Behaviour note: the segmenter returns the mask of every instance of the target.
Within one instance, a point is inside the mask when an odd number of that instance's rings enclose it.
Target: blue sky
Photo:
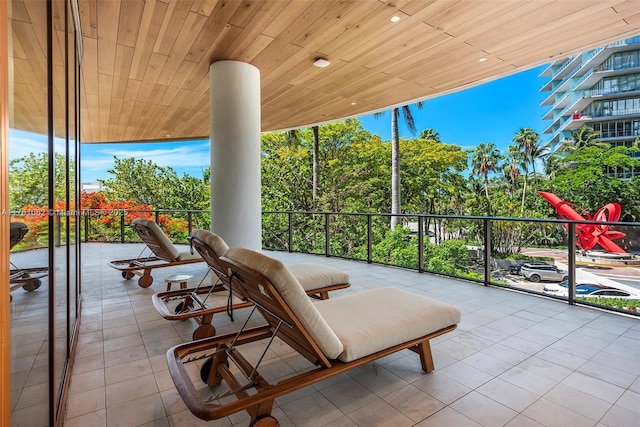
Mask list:
[[[510,144],[516,132],[523,127],[531,127],[540,134],[549,123],[540,119],[547,110],[539,106],[546,94],[538,91],[547,80],[537,77],[546,66],[541,66],[469,89],[425,101],[422,109],[412,108],[418,132],[426,128],[433,128],[439,131],[442,142],[460,145],[464,149],[471,149],[481,142],[493,142],[499,149],[504,149]],[[194,141],[129,144],[87,144],[82,146],[81,174],[83,183],[111,177],[107,172],[113,165],[113,157],[133,157],[151,160],[161,166],[172,166],[180,175],[186,173],[198,177],[202,177],[202,171],[209,166],[209,140]],[[16,131],[11,132],[10,159],[17,158],[32,152],[46,151],[46,141],[43,136]],[[377,120],[371,114],[359,117],[365,128],[385,139],[390,139],[390,113]],[[401,137],[412,137],[401,121],[400,130]]]

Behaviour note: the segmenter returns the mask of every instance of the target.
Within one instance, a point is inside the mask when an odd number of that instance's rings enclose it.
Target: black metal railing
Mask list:
[[[627,267],[638,259],[618,260],[616,264],[592,262],[584,256],[584,252],[573,243],[583,226],[612,227],[628,234],[620,243],[628,253],[640,254],[640,222],[598,222],[543,219],[448,215],[408,214],[400,215],[402,227],[390,231],[391,214],[370,213],[264,211],[262,215],[263,248],[269,250],[306,253],[329,257],[336,257],[373,264],[389,265],[480,283],[486,286],[503,287],[531,293],[544,294],[545,283],[527,281],[516,272],[525,261],[544,260],[565,270],[569,280],[569,288],[564,296],[556,297],[574,303],[602,306],[610,305],[607,301],[591,299],[576,299],[575,294],[576,283],[597,281],[612,285],[613,276],[625,286],[637,287],[640,294],[640,277],[633,277],[634,269]],[[140,241],[129,225],[133,218],[144,217],[155,220],[174,243],[187,243],[187,235],[195,228],[210,229],[210,211],[198,210],[139,210],[131,211],[83,210],[82,215],[82,242],[97,242],[131,243]],[[640,301],[631,303],[628,307],[616,300],[617,306],[609,309],[640,315]],[[611,279],[593,275],[594,269],[609,271]]]

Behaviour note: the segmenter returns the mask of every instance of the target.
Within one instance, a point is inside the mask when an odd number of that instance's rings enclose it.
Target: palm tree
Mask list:
[[[432,128],[428,128],[423,130],[420,134],[420,138],[422,139],[426,139],[433,140],[437,142],[440,142],[440,136],[438,131]]]
[[[392,172],[391,219],[391,228],[393,229],[398,225],[400,210],[400,190],[401,186],[400,175],[400,161],[398,123],[398,117],[401,110],[405,124],[412,135],[416,135],[416,129],[414,120],[409,105],[404,106],[391,109],[392,120],[391,124],[392,138]],[[383,116],[384,112],[374,113],[374,118],[379,118]],[[422,108],[423,102],[417,102],[416,105],[418,109]]]
[[[502,157],[499,150],[495,148],[494,144],[490,142],[485,145],[482,141],[472,152],[472,173],[483,177],[484,189],[487,202],[487,211],[489,216],[491,216],[491,204],[488,187],[489,185],[488,175],[490,172],[494,172],[498,169],[498,165]]]
[[[524,178],[523,191],[521,203],[521,217],[524,217],[524,206],[527,187],[528,173],[528,165],[531,164],[534,176],[536,174],[535,163],[537,159],[548,152],[548,145],[541,145],[539,134],[531,128],[521,128],[516,134],[512,141],[516,143],[523,154],[524,160],[522,164],[524,173]]]
[[[557,151],[561,153],[566,153],[573,152],[580,148],[585,147],[595,146],[603,148],[608,148],[611,146],[607,143],[599,141],[600,133],[596,131],[592,128],[586,125],[583,125],[572,133],[572,139],[567,141],[563,141],[559,146]]]
[[[517,181],[521,174],[520,172],[520,168],[525,160],[524,159],[522,153],[517,145],[510,145],[507,150],[506,161],[508,162],[503,165],[503,173],[505,180],[508,180],[510,187],[509,192],[512,198],[515,193],[515,189]]]

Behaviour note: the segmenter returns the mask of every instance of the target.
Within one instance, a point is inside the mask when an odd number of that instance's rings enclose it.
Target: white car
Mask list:
[[[635,294],[616,288],[598,284],[586,283],[576,283],[576,297],[593,297],[616,298],[640,299],[640,294]],[[552,295],[560,297],[568,297],[568,280],[566,280],[556,284],[546,284],[543,289],[543,294]]]
[[[568,279],[568,272],[563,270],[558,269],[555,265],[545,264],[540,264],[526,263],[521,266],[520,273],[528,280],[534,282],[546,281],[559,282]]]
[[[553,283],[545,284],[543,288],[543,294],[550,295],[562,297],[568,297],[568,279],[558,283]],[[594,285],[589,283],[576,283],[576,286],[587,285]]]

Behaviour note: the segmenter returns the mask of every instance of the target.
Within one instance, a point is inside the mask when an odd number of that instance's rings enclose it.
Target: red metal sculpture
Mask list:
[[[576,224],[576,232],[577,236],[576,245],[580,248],[587,251],[591,250],[598,244],[608,252],[624,254],[627,252],[613,242],[613,239],[618,239],[626,236],[622,232],[611,230],[612,225],[586,224]],[[561,219],[578,220],[615,222],[619,220],[621,213],[621,209],[620,204],[616,202],[610,203],[599,209],[592,218],[587,212],[584,212],[586,219],[573,209],[573,204],[561,199],[553,193],[539,191],[539,194],[543,197],[556,208],[558,214]]]

